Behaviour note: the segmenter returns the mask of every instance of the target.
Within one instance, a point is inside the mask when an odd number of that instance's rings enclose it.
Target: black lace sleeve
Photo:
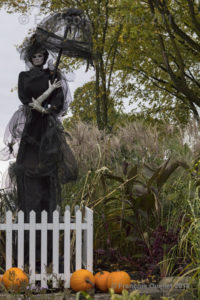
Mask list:
[[[28,97],[25,94],[24,87],[25,77],[25,75],[26,77],[25,72],[21,72],[19,75],[18,82],[18,96],[20,100],[23,104],[27,105],[31,102],[33,101]]]

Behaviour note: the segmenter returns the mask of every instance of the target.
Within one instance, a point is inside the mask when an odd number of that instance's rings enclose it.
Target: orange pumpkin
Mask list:
[[[101,271],[97,273],[96,273],[94,277],[95,277],[95,286],[100,290],[104,292],[106,292],[108,289],[107,285],[107,281],[108,275],[111,273],[107,271]]]
[[[121,293],[123,289],[129,289],[131,283],[131,279],[128,273],[123,271],[118,271],[110,273],[107,279],[107,285],[108,289],[111,288],[113,288],[115,293]]]
[[[93,288],[95,284],[95,279],[92,273],[88,270],[82,269],[78,269],[80,270],[75,271],[72,275],[70,279],[70,287],[75,291],[82,291],[80,290],[86,291]]]
[[[7,289],[20,290],[18,289],[24,285],[27,285],[29,281],[28,278],[28,276],[19,268],[14,267],[9,269],[4,273],[2,280],[4,284]]]

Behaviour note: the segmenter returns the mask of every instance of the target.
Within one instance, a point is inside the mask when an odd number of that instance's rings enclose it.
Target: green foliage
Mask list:
[[[182,219],[181,226],[180,238],[178,250],[183,253],[185,261],[189,262],[181,273],[181,278],[192,275],[190,283],[195,283],[197,291],[198,297],[199,299],[200,295],[200,238],[200,220],[199,216],[200,206],[200,198],[199,187],[196,187],[195,183],[189,180],[188,187],[189,192],[187,199],[187,209],[186,209]]]
[[[109,289],[109,292],[111,296],[111,300],[150,300],[151,298],[150,296],[144,295],[140,295],[139,291],[134,291],[129,294],[130,293],[126,290],[123,290],[122,293],[122,295],[114,294],[114,290],[113,289]]]
[[[79,291],[81,292],[77,292],[76,295],[75,300],[83,299],[80,297],[83,296],[84,296],[84,299],[90,300],[94,300],[94,299],[88,292],[84,291]]]
[[[116,87],[121,92],[122,90],[132,97],[132,102],[138,99],[140,108],[145,112],[145,116],[152,115],[161,119],[170,120],[184,122],[189,118],[189,113],[197,113],[194,105],[195,103],[198,107],[200,103],[197,95],[199,92],[199,75],[197,71],[198,61],[196,54],[199,50],[199,17],[197,3],[189,1],[150,1],[146,2],[136,1],[120,1],[130,8],[132,6],[128,11],[124,7],[124,13],[129,18],[129,22],[126,22],[123,28],[122,37],[124,42],[120,44],[119,54],[121,59],[118,59],[115,66],[119,72]],[[127,84],[128,80],[131,84],[131,88]],[[135,23],[136,18],[141,21]]]
[[[130,293],[126,290],[124,290],[122,291],[122,295],[116,294],[114,294],[114,290],[112,288],[110,289],[109,290],[110,296],[110,300],[150,300],[151,298],[150,296],[144,295],[140,295],[140,294],[137,290]],[[84,291],[79,291],[81,292],[76,293],[76,297],[75,300],[79,300],[82,294],[87,300],[93,300],[94,298],[88,293]],[[166,300],[169,298],[164,298],[162,299]],[[171,300],[173,300],[172,298]]]
[[[77,88],[74,94],[74,99],[70,106],[71,111],[72,113],[72,117],[66,118],[64,122],[64,126],[68,129],[74,125],[77,121],[81,121],[86,123],[89,124],[95,125],[96,123],[96,112],[95,89],[95,83],[96,82],[92,81],[85,84],[81,87]],[[110,96],[109,100],[108,109],[108,113],[109,125],[110,129],[114,130],[114,127],[119,126],[126,117],[126,114],[124,114],[118,110],[117,109],[117,104]]]
[[[72,119],[76,120],[77,116],[81,121],[90,123],[91,121],[95,122],[95,83],[93,82],[89,82],[85,84],[84,85],[84,86],[77,88],[74,94],[74,100],[71,105],[70,107],[73,115]]]
[[[94,209],[94,250],[102,251],[103,255],[97,253],[94,260],[95,268],[103,266],[109,268],[111,262],[115,264],[115,268],[119,267],[124,264],[131,268],[132,262],[136,262],[139,257],[145,255],[136,243],[142,241],[147,245],[152,243],[152,235],[159,225],[163,227],[163,232],[169,232],[173,229],[174,233],[180,229],[180,222],[187,207],[188,181],[191,177],[194,156],[198,151],[198,146],[193,150],[183,143],[183,129],[170,125],[154,126],[137,121],[132,123],[128,122],[116,130],[115,134],[109,134],[100,131],[94,126],[83,123],[77,123],[70,130],[71,144],[79,165],[79,177],[77,182],[65,185],[63,192],[63,204],[78,205],[82,207],[86,205]],[[181,263],[185,264],[182,253],[178,253],[178,249],[175,245],[169,253],[164,252],[163,260],[158,267],[163,274],[172,274],[177,271]],[[190,131],[191,138],[196,130],[192,133],[191,126]],[[137,268],[133,263],[132,268]]]
[[[155,209],[159,216],[159,212],[160,202],[159,195],[162,187],[166,182],[172,173],[180,166],[181,166],[187,169],[188,167],[185,162],[177,161],[172,161],[168,160],[162,163],[162,165],[155,167],[157,168],[145,164],[141,166],[139,172],[137,166],[131,168],[127,175],[127,179],[131,179],[125,187],[125,193],[134,211],[139,209],[147,212]]]

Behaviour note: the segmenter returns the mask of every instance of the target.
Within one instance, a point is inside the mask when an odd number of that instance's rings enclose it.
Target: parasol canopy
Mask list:
[[[75,8],[70,8],[62,12],[54,13],[47,17],[40,23],[37,26],[35,36],[36,40],[40,43],[48,50],[53,53],[63,54],[70,57],[81,58],[86,59],[89,64],[93,65],[92,60],[92,34],[91,23],[88,17],[84,15],[83,11]]]

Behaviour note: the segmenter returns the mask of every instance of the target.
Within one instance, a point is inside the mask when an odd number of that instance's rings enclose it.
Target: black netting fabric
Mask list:
[[[18,150],[19,143],[21,138],[24,127],[25,122],[27,117],[28,117],[28,111],[26,106],[20,105],[19,108],[13,115],[6,127],[4,135],[4,144],[6,145],[0,152],[0,160],[5,161],[15,158],[17,154]]]

